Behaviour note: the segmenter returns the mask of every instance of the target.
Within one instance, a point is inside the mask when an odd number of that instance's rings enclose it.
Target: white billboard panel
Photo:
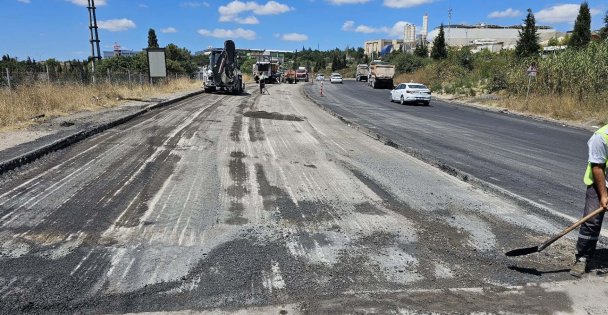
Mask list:
[[[148,48],[147,50],[149,70],[150,76],[152,78],[163,78],[167,76],[166,60],[165,55],[165,50],[162,48]]]

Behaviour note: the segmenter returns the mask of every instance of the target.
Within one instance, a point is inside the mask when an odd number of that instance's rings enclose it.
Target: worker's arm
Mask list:
[[[604,209],[608,209],[608,190],[607,192],[605,173],[606,164],[596,164],[592,163],[592,172],[594,181],[594,185],[595,185],[599,194],[600,206],[604,208]]]

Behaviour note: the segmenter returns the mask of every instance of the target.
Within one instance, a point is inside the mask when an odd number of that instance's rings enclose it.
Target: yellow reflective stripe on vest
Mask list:
[[[585,170],[584,181],[585,185],[590,186],[588,185],[593,185],[594,182],[593,177],[591,163],[588,163],[586,171]],[[606,125],[596,131],[595,134],[598,134],[602,136],[606,144],[608,144],[608,125]]]

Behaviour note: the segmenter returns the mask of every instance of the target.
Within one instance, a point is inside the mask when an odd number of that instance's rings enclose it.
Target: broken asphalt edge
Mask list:
[[[125,123],[150,111],[164,107],[203,93],[205,91],[200,91],[192,92],[176,98],[170,99],[153,104],[135,112],[96,126],[79,130],[72,134],[59,139],[51,143],[39,147],[13,158],[4,161],[0,161],[0,175],[32,162],[52,152],[63,149],[69,146],[109,129]]]
[[[394,140],[384,135],[343,117],[311,95],[304,86],[300,91],[304,96],[323,110],[341,121],[348,126],[368,136],[373,139],[381,142],[440,170],[441,171],[475,187],[503,198],[511,202],[524,209],[537,213],[541,213],[548,214],[561,224],[567,226],[579,219],[559,212],[534,201],[509,191],[489,182],[476,177],[455,167],[442,162],[437,159],[414,148],[401,145]],[[608,231],[602,231],[602,236],[608,237]]]

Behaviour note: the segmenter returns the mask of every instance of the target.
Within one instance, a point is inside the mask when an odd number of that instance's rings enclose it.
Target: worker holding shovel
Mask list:
[[[584,213],[585,216],[592,212],[598,208],[608,209],[608,193],[606,183],[606,164],[608,157],[608,124],[595,132],[588,142],[589,153],[588,164],[584,178],[584,182],[587,186]],[[601,212],[583,223],[580,228],[576,249],[576,260],[570,271],[573,276],[580,277],[587,272],[587,262],[594,254],[600,233],[605,212]]]
[[[505,255],[509,257],[521,256],[541,252],[556,241],[573,230],[580,226],[579,235],[576,248],[575,262],[571,268],[570,274],[577,277],[583,276],[587,271],[587,262],[594,254],[601,230],[604,214],[608,209],[608,193],[606,179],[606,166],[608,158],[608,125],[606,125],[594,133],[588,142],[589,155],[587,167],[584,178],[584,182],[587,186],[585,207],[583,217],[559,233],[543,243],[539,245],[530,247],[519,248],[506,252]]]

